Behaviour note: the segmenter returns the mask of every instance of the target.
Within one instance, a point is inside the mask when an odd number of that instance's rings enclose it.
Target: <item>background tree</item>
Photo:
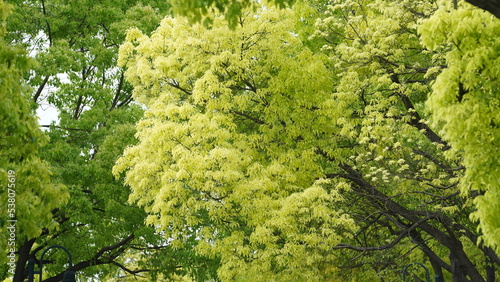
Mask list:
[[[46,142],[46,138],[38,127],[30,101],[30,88],[23,79],[23,75],[27,73],[34,62],[27,57],[25,50],[6,42],[6,20],[13,7],[0,0],[0,144],[0,189],[2,201],[1,208],[0,227],[2,231],[0,235],[0,257],[1,268],[0,279],[4,279],[7,275],[12,276],[15,265],[6,265],[8,259],[7,254],[11,255],[17,250],[17,246],[12,244],[23,240],[27,240],[39,236],[44,229],[53,232],[58,228],[58,223],[51,217],[51,210],[65,204],[68,199],[68,190],[62,185],[51,182],[51,166],[46,162],[41,160],[37,155],[41,147]],[[6,229],[14,224],[8,220],[16,220],[14,229]],[[12,232],[16,238],[10,237]]]

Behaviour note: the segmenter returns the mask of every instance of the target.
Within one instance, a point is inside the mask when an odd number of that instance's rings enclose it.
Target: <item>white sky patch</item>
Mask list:
[[[51,125],[54,120],[56,125],[59,123],[59,111],[56,106],[50,104],[47,100],[48,94],[58,90],[58,88],[47,84],[44,88],[38,100],[39,105],[37,109],[36,114],[38,118],[38,122],[40,126],[45,126],[40,129],[44,130],[48,130],[47,125]],[[56,76],[63,82],[69,82],[68,74],[61,73]]]
[[[47,103],[43,103],[38,107],[37,112],[38,121],[39,125],[50,125],[54,120],[57,125],[58,121],[59,112],[56,107],[51,105]],[[42,126],[42,130],[47,130],[47,128]]]

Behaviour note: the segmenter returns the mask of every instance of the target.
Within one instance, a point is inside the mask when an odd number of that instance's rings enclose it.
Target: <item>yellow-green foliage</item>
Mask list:
[[[367,180],[385,187],[383,191],[389,195],[396,195],[410,191],[422,190],[425,184],[448,186],[455,182],[448,173],[444,173],[435,160],[443,158],[440,150],[444,145],[440,137],[429,131],[425,120],[428,116],[424,104],[429,87],[425,82],[435,76],[435,63],[432,59],[432,55],[421,46],[416,30],[421,16],[432,13],[433,4],[422,1],[406,1],[398,2],[378,0],[370,1],[348,1],[338,0],[326,9],[325,18],[317,22],[318,29],[316,36],[325,38],[333,42],[324,46],[325,51],[331,54],[331,60],[338,72],[338,83],[335,89],[337,107],[342,109],[337,121],[342,127],[341,135],[357,140],[357,145],[347,152],[351,161]],[[421,196],[415,194],[408,198],[409,203],[417,203]],[[423,156],[422,151],[432,155],[434,160]],[[338,38],[343,38],[337,43]]]
[[[127,149],[115,168],[115,175],[126,171],[126,183],[132,187],[131,202],[136,202],[150,213],[148,222],[160,227],[178,248],[183,248],[186,239],[194,234],[198,242],[195,250],[201,255],[221,258],[219,277],[224,280],[245,279],[242,274],[270,281],[321,281],[335,274],[334,253],[328,250],[342,239],[339,230],[354,228],[353,222],[334,206],[343,199],[336,193],[331,193],[316,181],[323,175],[322,167],[316,160],[315,148],[324,144],[337,129],[331,118],[336,106],[330,93],[333,85],[323,57],[308,50],[293,32],[295,16],[292,11],[268,7],[255,14],[249,12],[240,20],[236,29],[230,30],[222,17],[216,17],[211,29],[189,24],[184,20],[167,17],[149,38],[136,30],[130,30],[125,44],[121,47],[119,63],[127,68],[126,77],[135,87],[134,98],[148,109],[138,125],[138,145]]]
[[[455,10],[448,5],[444,5],[429,19],[424,22],[419,30],[423,42],[428,48],[444,53],[447,67],[438,77],[433,85],[433,91],[427,104],[432,111],[435,128],[441,129],[444,137],[451,145],[450,157],[461,160],[466,169],[465,174],[461,181],[461,190],[464,195],[481,194],[473,200],[478,210],[472,216],[479,221],[486,243],[500,252],[500,93],[500,20],[488,13],[464,3]]]
[[[147,110],[137,126],[138,145],[127,148],[113,169],[116,176],[123,174],[132,191],[129,200],[143,207],[149,213],[148,222],[161,230],[176,249],[194,248],[199,256],[219,259],[218,278],[226,281],[320,281],[339,279],[361,280],[379,275],[383,279],[396,279],[402,267],[410,262],[432,260],[437,272],[449,272],[456,258],[468,271],[469,278],[480,279],[485,272],[483,260],[495,256],[477,245],[476,226],[467,218],[470,208],[458,194],[457,184],[464,174],[459,158],[446,159],[445,152],[456,144],[449,136],[458,132],[439,123],[430,128],[427,97],[442,82],[433,80],[449,71],[443,61],[455,51],[448,46],[427,50],[416,31],[424,19],[430,17],[439,6],[435,1],[333,0],[328,2],[310,1],[319,13],[313,38],[299,32],[312,33],[311,21],[312,9],[300,14],[290,10],[277,10],[271,6],[245,10],[234,29],[229,28],[222,16],[209,15],[215,19],[210,29],[183,19],[167,17],[150,37],[132,28],[120,50],[119,64],[127,69],[126,78],[134,87],[134,99]],[[362,265],[359,271],[338,271],[337,266]],[[478,72],[477,66],[459,72]],[[458,147],[453,150],[457,156],[465,149]],[[498,77],[488,71],[490,81]],[[498,122],[494,118],[489,124],[494,127]],[[465,181],[471,177],[467,169]],[[325,44],[319,53],[319,44]]]
[[[186,16],[190,22],[202,22],[206,26],[210,26],[213,22],[213,13],[219,13],[223,14],[228,23],[231,28],[234,28],[245,12],[248,12],[248,7],[257,8],[259,3],[265,3],[277,6],[283,8],[294,3],[294,0],[279,0],[261,1],[261,2],[250,0],[240,0],[236,1],[226,0],[186,0],[182,1],[173,1],[173,11],[178,16]]]

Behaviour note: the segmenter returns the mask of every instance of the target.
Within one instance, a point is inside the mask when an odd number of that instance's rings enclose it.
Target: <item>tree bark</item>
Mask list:
[[[450,261],[452,264],[452,273],[454,277],[454,281],[469,281],[468,276],[472,281],[479,282],[484,282],[485,280],[467,256],[460,241],[456,238],[439,229],[426,221],[419,224],[419,228],[437,240],[441,244],[450,250]],[[413,224],[414,224],[422,220],[417,213],[407,209],[380,191],[369,183],[365,181],[359,172],[355,170],[347,164],[340,164],[339,166],[347,173],[344,177],[352,181],[372,199],[378,202],[382,207],[395,214],[402,216]],[[452,231],[452,226],[445,226],[448,232]]]
[[[486,281],[489,282],[494,282],[496,278],[495,267],[494,262],[489,258],[487,258],[486,263]]]
[[[15,273],[13,278],[13,282],[23,282],[24,280],[27,276],[27,272],[26,265],[27,267],[27,262],[30,258],[30,251],[36,239],[30,239],[32,240],[28,240],[24,241],[24,242],[19,250],[19,254],[18,260],[16,266]]]
[[[40,97],[42,92],[46,85],[50,77],[50,76],[46,75],[42,83],[38,88],[33,98],[34,102],[37,103],[39,98]]]
[[[135,237],[134,233],[130,235],[114,245],[101,248],[91,259],[84,261],[78,263],[71,268],[72,271],[78,271],[88,267],[96,265],[109,264],[113,264],[116,257],[124,251],[124,246],[130,243]],[[56,275],[46,279],[42,282],[54,282],[61,281],[64,276],[65,270]],[[105,256],[103,255],[109,251],[116,251],[117,253],[113,255]],[[147,270],[141,270],[136,272],[143,272]]]

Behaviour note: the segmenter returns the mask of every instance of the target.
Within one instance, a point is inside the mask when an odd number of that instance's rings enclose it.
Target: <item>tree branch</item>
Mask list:
[[[124,81],[124,72],[121,72],[121,73],[117,89],[115,95],[114,100],[113,98],[112,104],[110,110],[113,110],[117,105],[119,97],[121,93]]]
[[[94,258],[98,258],[104,254],[105,252],[113,250],[119,248],[123,246],[136,237],[134,236],[136,235],[132,234],[130,235],[121,241],[112,246],[104,247],[99,250],[94,257]]]
[[[421,121],[422,119],[416,110],[409,97],[402,93],[398,93],[406,109],[410,115],[410,120],[408,123],[423,132],[424,135],[431,141],[440,144],[444,145],[443,151],[450,148],[444,140],[439,136],[427,125]],[[391,77],[392,82],[400,84],[399,77],[394,73]]]
[[[144,269],[132,270],[119,263],[115,261],[113,261],[110,263],[117,266],[126,272],[133,275],[143,272],[147,272],[151,270],[147,269]]]
[[[192,93],[192,92],[188,90],[181,87],[179,83],[175,80],[170,81],[172,82],[167,82],[167,84],[183,92],[188,95],[191,95]]]
[[[470,4],[489,12],[495,16],[496,17],[500,19],[500,0],[464,0]]]
[[[49,22],[48,21],[46,18],[47,18],[47,14],[45,2],[46,1],[42,0],[42,8],[43,14],[45,18],[45,21],[47,29],[47,33],[49,41],[49,46],[52,46],[53,41],[52,34]]]
[[[75,110],[74,109],[73,119],[76,120],[77,120],[80,115],[81,111],[81,109],[83,109],[82,103],[83,101],[83,97],[81,94],[78,98]]]
[[[48,81],[50,77],[51,76],[47,75],[42,82],[42,83],[38,88],[33,98],[33,100],[36,104],[40,96]]]
[[[101,259],[104,253],[121,248],[135,238],[134,233],[125,238],[121,241],[113,245],[106,247],[101,248],[91,259],[81,262],[75,265],[70,269],[73,271],[77,271],[81,270],[90,266],[105,264],[115,264],[113,259],[117,257],[109,257],[108,259],[104,260]],[[43,280],[43,282],[57,282],[62,280],[65,271],[63,271],[58,274],[54,276],[47,279]]]
[[[54,125],[40,125],[39,127],[49,128],[52,127],[65,130],[72,131],[82,131],[89,132],[91,131],[86,129],[72,128],[62,127]]]
[[[253,121],[258,124],[266,124],[265,122],[257,118],[251,116],[245,113],[239,111],[231,110],[230,111],[231,113],[244,117],[252,121]]]
[[[361,174],[350,166],[346,164],[338,164],[347,174],[346,178],[352,181],[367,194],[367,196],[378,202],[378,204],[392,212],[401,216],[413,223],[420,222],[421,219],[417,213],[406,208],[393,200],[366,181],[363,178]],[[484,279],[465,252],[461,243],[457,238],[448,232],[449,235],[427,222],[422,222],[419,226],[419,228],[434,238],[440,243],[449,249],[452,256],[460,266],[467,269],[467,275],[474,281],[484,281]],[[444,227],[448,230],[450,226],[443,224]]]
[[[335,249],[345,249],[345,248],[363,252],[372,251],[377,251],[392,248],[398,243],[405,237],[410,236],[410,232],[417,228],[418,226],[429,219],[431,219],[429,217],[425,217],[408,228],[404,230],[401,231],[398,237],[394,239],[391,243],[384,245],[380,246],[368,247],[358,247],[345,244],[339,244],[336,246],[332,248]]]

